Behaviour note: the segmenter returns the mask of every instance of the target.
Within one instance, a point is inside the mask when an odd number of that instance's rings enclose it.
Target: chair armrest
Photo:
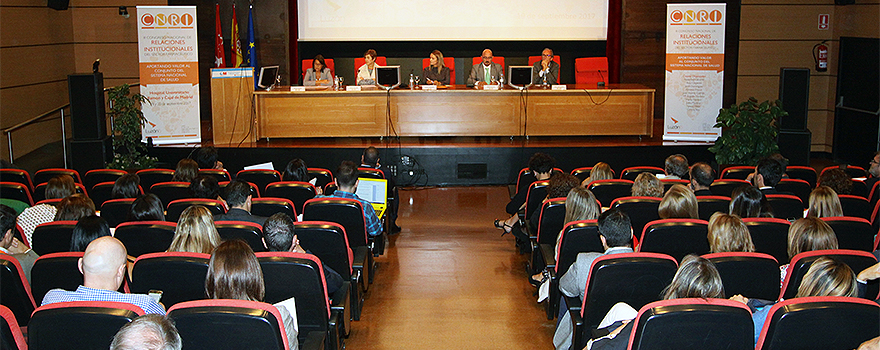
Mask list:
[[[573,311],[577,311],[578,315],[580,313],[582,306],[582,300],[578,297],[570,297],[563,294],[560,291],[560,294],[562,294],[562,298],[565,300],[568,310]]]
[[[585,347],[588,340],[588,337],[584,337],[584,327],[585,329],[584,321],[580,314],[580,310],[568,310],[571,317],[572,331],[572,342],[571,349],[581,349]]]
[[[318,331],[313,331],[308,333],[306,338],[299,348],[302,350],[324,350],[325,348],[326,333]]]
[[[555,258],[555,246],[548,244],[539,244],[539,248],[543,256],[545,263],[545,267],[549,270],[555,270],[556,261]]]
[[[342,326],[337,328],[342,331],[342,336],[346,336],[350,333],[352,305],[351,298],[351,288],[352,282],[346,280],[337,292],[331,297],[331,322],[335,316],[338,320],[330,323],[333,330],[335,322],[339,323]]]
[[[369,266],[370,254],[371,256],[370,248],[362,246],[354,248],[353,257],[353,262],[352,266],[355,272],[357,272],[359,276],[359,280],[353,282],[357,282],[363,286],[368,278],[370,269]],[[366,289],[364,286],[364,290]]]

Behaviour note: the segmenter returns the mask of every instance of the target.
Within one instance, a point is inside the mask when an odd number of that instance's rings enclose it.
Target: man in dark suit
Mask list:
[[[695,196],[709,196],[714,194],[710,191],[710,187],[715,178],[714,169],[708,164],[704,162],[698,162],[692,166],[689,173],[690,183],[690,187],[694,192]]]
[[[252,196],[250,192],[250,185],[246,182],[238,180],[233,180],[228,184],[223,192],[223,197],[230,209],[224,214],[219,214],[214,217],[215,221],[244,221],[253,222],[262,225],[266,222],[266,217],[252,215],[250,212],[251,210]]]
[[[764,158],[759,161],[755,169],[755,172],[752,180],[754,185],[765,195],[776,194],[793,194],[786,192],[781,192],[776,189],[776,186],[783,177],[785,169],[779,161],[769,158]]]
[[[492,51],[489,49],[485,49],[482,53],[482,62],[477,64],[473,65],[467,80],[467,86],[473,86],[477,84],[490,84],[493,79],[498,80],[503,73],[503,67],[499,64],[495,63],[492,61],[494,57]]]
[[[558,76],[560,67],[559,64],[553,61],[553,51],[549,48],[545,48],[542,52],[541,60],[533,64],[533,74],[532,79],[534,84],[541,84],[548,85],[557,84]]]

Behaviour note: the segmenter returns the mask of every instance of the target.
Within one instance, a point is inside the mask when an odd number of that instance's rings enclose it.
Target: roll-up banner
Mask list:
[[[155,144],[186,143],[201,143],[200,127],[197,26],[195,6],[137,6],[140,92],[151,101],[142,105],[143,114],[147,121],[143,130],[144,141],[150,137]]]
[[[722,104],[723,93],[726,4],[667,4],[667,29],[665,87],[665,119],[663,140],[714,141],[721,135],[721,129],[713,127]]]

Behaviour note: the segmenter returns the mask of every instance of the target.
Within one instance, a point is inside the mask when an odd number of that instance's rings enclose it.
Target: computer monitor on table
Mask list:
[[[376,71],[377,85],[378,85],[388,90],[395,88],[400,85],[400,66],[377,66]]]
[[[270,90],[276,83],[278,75],[279,66],[267,66],[261,67],[258,79],[258,88],[265,90]]]
[[[533,84],[532,78],[533,72],[533,66],[509,66],[509,72],[508,76],[509,78],[508,85],[514,88],[522,90],[527,88]]]

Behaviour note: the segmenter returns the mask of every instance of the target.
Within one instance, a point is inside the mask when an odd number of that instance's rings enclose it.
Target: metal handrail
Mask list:
[[[68,167],[67,152],[67,143],[65,123],[64,116],[65,116],[64,109],[69,107],[71,105],[68,103],[23,122],[11,127],[3,129],[2,132],[6,133],[9,153],[9,160],[14,163],[12,136],[12,132],[36,123],[47,117],[60,112],[61,127],[62,135],[63,157],[65,169]]]

